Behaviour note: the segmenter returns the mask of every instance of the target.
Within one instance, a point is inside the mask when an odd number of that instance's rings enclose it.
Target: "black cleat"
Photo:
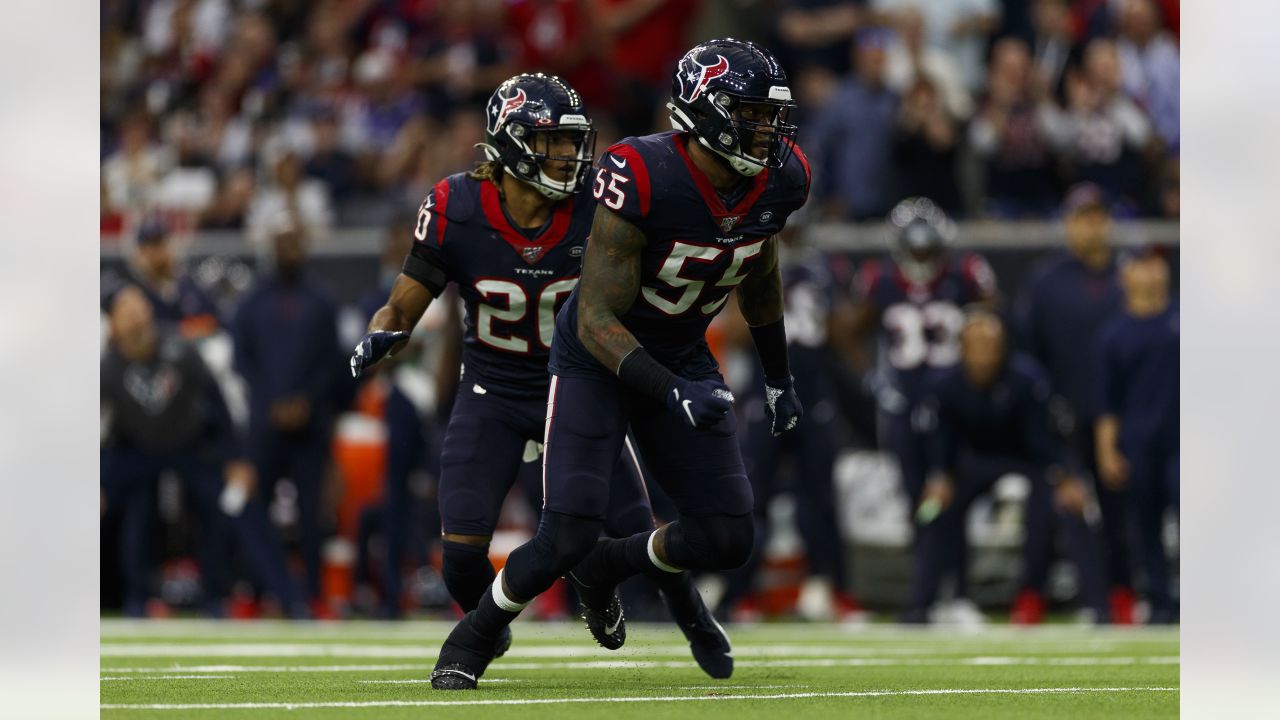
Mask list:
[[[436,690],[474,690],[477,686],[477,675],[469,670],[466,666],[460,663],[453,663],[437,668],[430,674],[432,688]]]
[[[466,614],[450,633],[442,647],[435,667],[430,677],[433,688],[440,690],[458,690],[475,689],[479,679],[487,668],[500,644],[501,635],[496,639],[491,635],[481,634],[474,626],[475,610]]]
[[[609,595],[608,599],[598,604],[594,597],[600,595],[578,580],[571,571],[566,576],[577,592],[581,603],[582,619],[598,645],[613,651],[620,648],[625,644],[626,634],[623,609],[616,590]]]
[[[509,627],[504,627],[495,645],[494,659],[502,657],[511,647],[513,640],[512,632]]]
[[[701,669],[709,676],[716,679],[726,679],[732,676],[734,665],[731,644],[727,634],[708,609],[704,605],[692,623],[678,623],[679,627],[689,641],[693,657]]]

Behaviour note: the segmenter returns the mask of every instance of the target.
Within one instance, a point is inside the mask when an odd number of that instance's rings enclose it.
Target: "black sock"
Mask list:
[[[482,546],[443,540],[443,551],[442,576],[448,591],[465,613],[476,609],[481,597],[494,580],[495,572],[488,556],[488,545]]]
[[[519,614],[519,610],[511,610],[500,607],[495,599],[491,584],[488,590],[482,594],[476,607],[471,613],[473,617],[472,626],[479,634],[489,640],[495,640],[504,627],[510,624]]]
[[[665,581],[664,575],[670,576],[677,575],[656,567],[648,556],[648,541],[654,531],[645,531],[626,538],[600,540],[592,552],[572,571],[580,583],[586,586],[592,597],[584,598],[588,605],[598,606],[607,600],[619,583],[637,574],[645,574],[658,582]]]
[[[703,601],[694,584],[691,574],[687,571],[679,573],[662,572],[660,576],[655,574],[650,576],[660,589],[662,595],[673,618],[679,624],[689,624],[696,620],[699,612],[704,605]]]

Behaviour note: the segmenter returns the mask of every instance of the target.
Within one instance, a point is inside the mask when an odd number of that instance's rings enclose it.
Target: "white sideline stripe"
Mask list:
[[[955,666],[1114,666],[1147,665],[1167,666],[1180,664],[1179,656],[1119,657],[1030,657],[976,656],[975,657],[898,659],[892,658],[855,658],[739,660],[735,663],[738,668],[763,667],[812,668],[816,667]],[[177,671],[189,673],[264,672],[385,672],[432,670],[433,664],[394,664],[390,665],[334,665],[262,666],[224,665],[189,666],[154,668],[110,668],[103,671],[114,673],[171,673]],[[693,661],[593,661],[530,663],[514,663],[500,662],[490,667],[490,672],[557,669],[591,670],[600,669],[683,668],[697,667]]]
[[[112,643],[100,645],[100,657],[307,657],[436,659],[439,650],[433,645],[368,645],[305,643],[247,643],[207,644]],[[743,645],[735,644],[734,657],[807,657],[936,656],[947,650],[947,645],[928,648],[900,648],[870,647],[854,644],[785,644]],[[507,658],[569,658],[598,656],[598,648],[593,645],[516,646],[508,651]],[[636,645],[619,651],[625,657],[684,656],[688,651],[687,645]],[[979,650],[971,645],[953,648],[958,652]],[[1029,652],[1035,646],[1021,645],[1016,649]],[[990,647],[981,649],[994,654],[1002,650]],[[1049,645],[1046,649],[1062,652],[1064,648]],[[1110,648],[1089,648],[1099,650]]]
[[[504,699],[465,701],[393,700],[277,703],[169,704],[100,704],[101,710],[217,710],[240,709],[293,709],[467,706],[534,705],[551,704],[686,702],[707,701],[826,698],[856,698],[906,696],[970,695],[1016,695],[1094,693],[1151,692],[1179,692],[1177,687],[1067,687],[1063,688],[1008,688],[895,690],[728,695],[576,698]]]
[[[810,636],[819,637],[846,636],[869,640],[936,641],[942,639],[1026,640],[1031,639],[1157,641],[1178,641],[1178,627],[1048,625],[1025,627],[992,624],[978,628],[960,630],[942,627],[827,623],[786,623],[750,625],[730,624],[729,629],[749,629],[754,636],[791,638]],[[268,620],[234,621],[199,619],[177,619],[155,620],[104,618],[99,621],[101,637],[169,637],[207,634],[219,637],[258,637],[275,634],[295,635],[301,637],[330,637],[433,638],[444,639],[455,625],[455,621],[410,620],[389,625],[382,621],[346,620],[339,623],[311,621]],[[551,637],[581,633],[581,624],[566,621],[562,623],[520,623],[515,626],[537,637]],[[632,622],[630,626],[640,629],[668,630],[671,624]]]
[[[100,645],[100,657],[327,657],[434,658],[438,656],[438,647],[412,644],[378,645],[308,643],[207,643],[203,644],[109,643]],[[937,655],[937,650],[921,648],[881,648],[856,645],[808,644],[735,645],[735,657],[919,655]],[[508,651],[507,657],[538,658],[598,657],[598,646],[583,644],[515,647]],[[687,644],[664,644],[627,647],[620,651],[626,656],[684,656],[688,651]]]
[[[117,676],[113,675],[105,675],[98,679],[108,683],[108,680],[232,680],[236,679],[236,675],[121,675]]]
[[[427,684],[432,681],[428,678],[422,679],[394,679],[372,680],[354,680],[359,684]],[[527,682],[527,679],[497,678],[485,679],[486,683],[514,683]]]

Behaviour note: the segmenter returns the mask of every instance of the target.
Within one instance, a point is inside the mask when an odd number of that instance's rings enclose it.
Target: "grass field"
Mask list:
[[[1177,629],[1091,629],[1054,625],[1028,630],[997,626],[971,633],[877,625],[768,624],[729,628],[738,667],[730,680],[713,681],[696,668],[679,633],[668,626],[631,624],[627,646],[614,653],[595,647],[581,625],[516,623],[513,651],[490,667],[476,692],[434,692],[426,680],[449,624],[428,622],[296,624],[271,622],[127,621],[103,619],[101,639],[101,706],[103,718],[488,718],[708,718],[857,717],[882,718],[1177,717],[1179,696],[1179,646]]]

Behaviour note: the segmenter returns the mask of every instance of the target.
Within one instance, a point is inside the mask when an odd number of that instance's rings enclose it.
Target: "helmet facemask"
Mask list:
[[[508,174],[532,186],[551,200],[562,200],[585,188],[588,169],[594,161],[596,130],[582,117],[583,123],[537,126],[514,122],[507,123],[499,131],[508,137],[508,146],[516,152],[501,153],[489,143],[483,147],[487,157],[500,163]]]
[[[796,106],[786,88],[775,88],[777,99],[746,98],[723,90],[707,94],[708,103],[699,103],[699,109],[710,107],[710,112],[695,110],[692,117],[672,103],[668,103],[673,127],[693,133],[702,145],[726,160],[734,170],[748,177],[757,175],[765,168],[779,168],[784,164],[791,151],[792,142],[797,132],[797,126],[789,122],[791,112]],[[762,136],[766,136],[764,143],[757,140]]]

